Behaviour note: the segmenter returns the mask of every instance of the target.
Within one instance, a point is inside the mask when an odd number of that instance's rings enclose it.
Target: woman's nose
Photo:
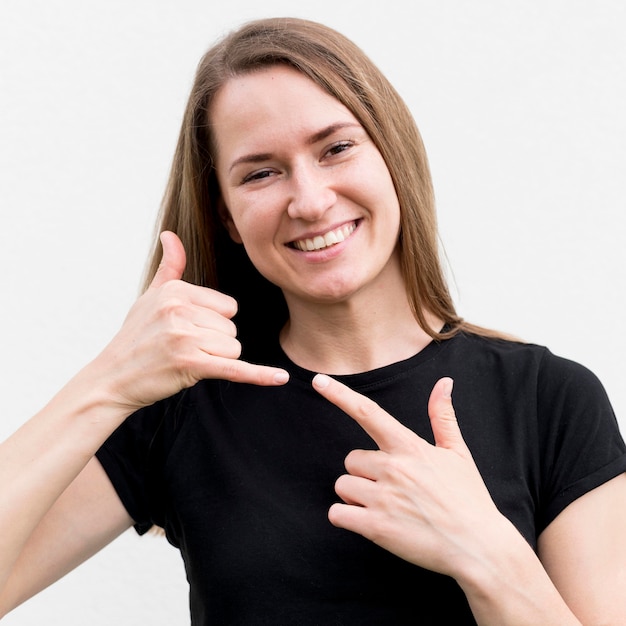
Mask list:
[[[333,206],[336,200],[336,195],[331,186],[329,178],[330,172],[311,166],[299,168],[293,172],[292,176],[289,202],[287,212],[292,219],[302,219],[308,221],[315,221],[321,218],[328,209]]]

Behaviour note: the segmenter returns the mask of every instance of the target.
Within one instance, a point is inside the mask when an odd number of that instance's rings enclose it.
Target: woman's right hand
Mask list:
[[[237,311],[237,303],[233,298],[212,289],[190,284],[181,280],[186,262],[185,250],[178,236],[166,230],[161,235],[163,258],[150,286],[132,307],[120,331],[91,365],[100,368],[108,381],[107,386],[113,402],[131,412],[174,394],[204,379],[211,378],[269,386],[285,384],[289,376],[285,370],[250,363],[240,360],[241,346],[236,337],[237,329],[231,319]]]

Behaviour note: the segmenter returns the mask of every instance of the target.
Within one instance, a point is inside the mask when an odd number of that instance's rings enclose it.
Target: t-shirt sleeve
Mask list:
[[[602,384],[591,371],[577,363],[558,357],[547,351],[543,359],[538,389],[538,415],[541,446],[542,502],[538,524],[539,532],[549,525],[568,505],[581,496],[609,480],[626,471],[626,448],[613,409]]]
[[[96,456],[103,467],[128,513],[135,523],[135,529],[140,534],[147,532],[155,523],[151,509],[150,496],[150,479],[149,462],[152,443],[164,420],[171,401],[165,400],[140,410],[130,416],[110,436],[97,452]]]

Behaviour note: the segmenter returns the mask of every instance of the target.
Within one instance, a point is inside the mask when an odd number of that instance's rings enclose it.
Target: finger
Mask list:
[[[169,281],[181,279],[186,265],[186,254],[182,243],[177,235],[170,231],[163,231],[160,236],[163,252],[162,260],[152,281],[150,287],[155,288],[159,287]]]
[[[337,406],[354,419],[367,433],[374,440],[381,450],[390,451],[402,445],[408,433],[415,438],[414,432],[410,431],[372,400],[349,388],[331,377],[318,373],[313,379],[313,386],[318,393]]]
[[[335,483],[335,492],[345,503],[360,506],[368,506],[375,501],[376,495],[378,490],[375,482],[366,478],[349,475],[341,475]]]
[[[387,453],[380,450],[363,450],[357,449],[351,451],[346,457],[344,463],[347,472],[352,475],[366,478],[372,480],[377,480],[381,477],[382,473],[380,466],[381,455],[385,456]]]
[[[227,359],[237,359],[241,356],[242,348],[241,344],[235,337],[210,329],[206,329],[196,339],[198,348],[207,354],[218,357],[223,357]]]
[[[214,311],[228,319],[232,318],[237,312],[238,308],[237,301],[232,297],[214,289],[193,285],[187,283],[183,283],[178,287],[189,291],[189,301],[193,304],[200,307]]]
[[[364,507],[343,503],[333,503],[329,509],[328,514],[328,518],[331,524],[337,527],[353,531],[369,538],[368,535],[370,514],[370,510]]]
[[[229,337],[237,337],[237,327],[233,322],[222,314],[214,310],[201,307],[193,306],[188,310],[187,314],[189,323],[198,328],[203,330],[221,333]]]
[[[434,386],[429,399],[428,410],[436,446],[444,448],[455,449],[467,449],[466,445],[463,439],[457,420],[451,397],[453,385],[453,380],[450,378],[441,378]]]
[[[262,386],[274,386],[283,385],[289,381],[289,373],[284,369],[254,364],[240,360],[216,356],[212,355],[210,359],[203,359],[204,365],[199,373],[198,378],[217,378],[233,382],[252,384]]]
[[[151,288],[160,287],[164,292],[162,300],[165,306],[175,307],[179,305],[185,307],[191,304],[198,307],[215,311],[230,320],[237,312],[237,301],[232,297],[214,289],[185,282],[174,278],[174,273],[165,255],[158,270],[151,284]],[[170,275],[170,279],[161,281],[166,275]]]

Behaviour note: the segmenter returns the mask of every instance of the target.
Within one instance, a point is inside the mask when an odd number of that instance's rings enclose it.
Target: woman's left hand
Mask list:
[[[344,502],[331,505],[328,516],[332,524],[358,533],[407,561],[431,570],[461,578],[491,551],[489,544],[491,531],[505,534],[514,529],[496,508],[459,429],[451,399],[453,381],[449,378],[440,379],[433,389],[427,406],[435,441],[432,445],[404,426],[373,401],[325,375],[317,375],[313,381],[314,389],[357,421],[379,446],[379,450],[354,450],[346,456],[345,466],[348,473],[339,477],[334,488]]]

